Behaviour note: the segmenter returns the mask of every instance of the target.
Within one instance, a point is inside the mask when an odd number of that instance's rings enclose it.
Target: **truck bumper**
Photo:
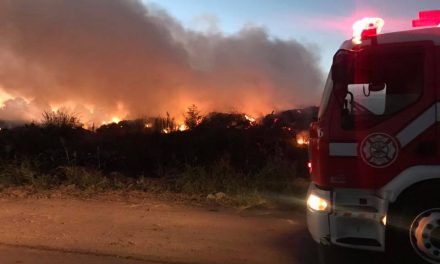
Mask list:
[[[388,204],[385,199],[380,198],[372,190],[348,189],[336,189],[331,191],[319,189],[315,184],[311,184],[307,196],[314,195],[329,201],[330,205],[328,209],[324,211],[313,210],[310,206],[307,206],[307,223],[309,231],[316,242],[323,244],[330,244],[344,247],[377,251],[384,251],[385,247],[385,223],[384,218],[386,215]]]

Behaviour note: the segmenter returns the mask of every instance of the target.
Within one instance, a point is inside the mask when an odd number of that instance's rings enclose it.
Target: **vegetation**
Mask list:
[[[186,126],[190,129],[194,129],[202,120],[202,115],[201,117],[200,112],[197,107],[197,106],[193,104],[193,105],[189,107],[185,117],[185,122]]]
[[[43,112],[42,126],[49,127],[56,127],[63,128],[61,127],[74,128],[78,128],[83,126],[80,121],[79,117],[73,113],[69,113],[68,111],[64,110],[58,110],[56,111],[47,111]]]
[[[154,118],[121,121],[117,124],[104,125],[94,131],[86,130],[81,127],[78,118],[71,114],[60,112],[43,114],[43,121],[41,125],[31,124],[11,129],[1,129],[0,134],[0,185],[4,187],[10,186],[27,185],[48,189],[63,185],[75,186],[75,188],[99,190],[125,188],[153,191],[168,191],[204,195],[217,192],[223,192],[229,195],[241,195],[245,193],[290,193],[298,191],[294,181],[307,177],[307,152],[305,148],[296,144],[295,139],[296,134],[307,129],[310,122],[316,114],[316,108],[289,111],[268,115],[258,122],[250,121],[242,114],[230,113],[211,113],[202,119],[196,107],[189,107],[187,124],[191,129],[184,131],[175,130],[171,133],[163,133],[163,129],[175,127],[174,120],[168,115],[166,119]]]

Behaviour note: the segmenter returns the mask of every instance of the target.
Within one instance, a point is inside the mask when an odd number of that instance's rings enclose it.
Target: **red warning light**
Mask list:
[[[440,26],[440,10],[431,10],[429,11],[420,11],[419,14],[419,19],[413,20],[412,22],[412,26],[415,27],[423,27]]]
[[[380,18],[371,18],[367,17],[357,21],[353,24],[353,43],[356,44],[360,44],[362,40],[363,40],[369,37],[375,36],[380,33],[384,25],[384,20]]]

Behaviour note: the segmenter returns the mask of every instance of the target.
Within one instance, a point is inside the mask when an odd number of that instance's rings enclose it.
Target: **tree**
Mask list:
[[[186,126],[190,129],[194,129],[202,120],[202,115],[201,117],[200,112],[195,104],[189,106],[185,116],[185,122]]]

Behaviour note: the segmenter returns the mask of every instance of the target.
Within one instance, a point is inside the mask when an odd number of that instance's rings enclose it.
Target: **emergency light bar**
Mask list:
[[[354,44],[359,44],[366,38],[378,35],[381,31],[384,25],[384,20],[380,18],[371,18],[367,17],[357,21],[353,24],[353,36],[352,40]]]
[[[428,11],[420,11],[419,14],[419,19],[413,20],[412,21],[412,26],[415,27],[423,27],[436,26],[440,26],[440,10],[432,10]]]

